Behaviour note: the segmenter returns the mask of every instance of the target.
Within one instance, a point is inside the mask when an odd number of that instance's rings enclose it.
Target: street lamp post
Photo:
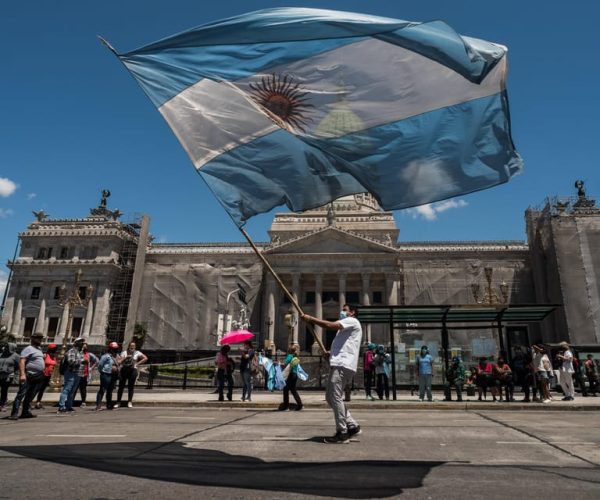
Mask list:
[[[288,346],[291,347],[293,346],[298,347],[298,340],[294,334],[294,329],[298,322],[297,317],[291,309],[284,315],[284,322],[286,326],[287,326],[289,330],[288,335]]]
[[[64,283],[59,289],[59,297],[58,302],[59,306],[67,308],[68,316],[64,337],[54,370],[52,380],[52,385],[57,386],[61,386],[60,365],[65,355],[68,342],[71,335],[74,310],[76,306],[87,308],[91,299],[93,288],[91,284],[87,287],[86,293],[84,299],[80,295],[80,285],[82,273],[81,269],[78,269],[75,274],[75,280],[73,288],[67,296],[66,286]]]

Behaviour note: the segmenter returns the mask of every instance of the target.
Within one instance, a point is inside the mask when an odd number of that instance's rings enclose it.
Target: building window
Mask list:
[[[61,247],[60,252],[60,259],[69,259],[70,257],[70,248],[68,247]]]
[[[315,292],[313,291],[307,291],[305,295],[305,304],[315,304]]]
[[[48,330],[47,335],[48,341],[53,341],[56,336],[58,329],[59,318],[57,317],[50,317],[48,323]]]
[[[49,259],[52,255],[53,248],[51,247],[40,247],[38,250],[36,258],[39,259]]]
[[[80,336],[82,331],[83,318],[81,317],[75,317],[72,322],[71,333],[72,338],[76,338]]]
[[[32,290],[30,298],[34,300],[38,300],[40,298],[41,288],[42,287],[37,286],[36,287],[32,287]]]
[[[81,254],[80,256],[82,259],[91,260],[96,258],[98,253],[98,249],[99,248],[95,247],[85,246],[87,247],[82,248]]]
[[[322,299],[323,303],[332,302],[339,302],[339,292],[335,291],[324,291],[322,294]]]
[[[359,304],[360,302],[359,296],[359,292],[355,291],[348,291],[346,294],[346,302],[350,304]]]
[[[25,320],[24,325],[23,336],[23,340],[28,340],[30,339],[34,329],[36,317],[26,317]]]
[[[80,286],[79,289],[79,296],[81,300],[85,300],[87,297],[87,287],[83,286]]]
[[[374,291],[372,295],[372,298],[373,304],[382,304],[383,302],[383,295],[381,291]]]
[[[61,297],[61,288],[60,286],[56,286],[54,289],[53,298],[55,300],[59,300]]]

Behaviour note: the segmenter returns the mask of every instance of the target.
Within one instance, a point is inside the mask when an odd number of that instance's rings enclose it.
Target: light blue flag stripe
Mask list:
[[[473,82],[480,83],[504,54],[504,49],[488,42],[462,37],[444,22],[417,23],[357,14],[311,9],[266,9],[196,28],[119,56],[121,60],[134,76],[154,104],[158,107],[188,87],[204,78],[234,81],[256,73],[267,72],[270,67],[307,58],[369,37],[373,37],[411,50],[449,67]],[[311,22],[308,30],[306,22]]]
[[[326,140],[302,139],[282,130],[266,135],[226,153],[205,164],[199,172],[232,218],[239,224],[256,214],[265,212],[285,203],[293,212],[319,206],[341,196],[362,192],[371,192],[386,210],[406,208],[488,188],[505,182],[523,166],[513,147],[508,120],[506,94],[502,93],[466,102],[338,138]]]

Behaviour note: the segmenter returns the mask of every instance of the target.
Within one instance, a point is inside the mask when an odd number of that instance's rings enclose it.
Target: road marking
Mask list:
[[[207,420],[215,420],[215,417],[209,417],[189,416],[157,416],[154,418],[163,419],[188,419]]]
[[[536,445],[543,445],[548,444],[540,441],[539,441],[497,441],[496,444],[517,444]]]
[[[306,441],[306,438],[296,437],[275,436],[264,436],[263,435],[262,440],[277,441]]]
[[[35,434],[39,437],[127,437],[127,434]]]

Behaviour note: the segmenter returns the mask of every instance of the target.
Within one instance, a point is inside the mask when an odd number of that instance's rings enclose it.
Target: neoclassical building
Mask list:
[[[548,199],[542,208],[525,211],[528,241],[402,242],[392,213],[383,211],[369,194],[344,197],[326,206],[301,213],[276,213],[269,234],[270,242],[256,243],[305,312],[334,320],[345,301],[364,305],[517,304],[557,304],[561,306],[541,324],[517,324],[505,328],[509,345],[535,341],[556,342],[564,339],[580,345],[600,345],[600,291],[597,280],[600,265],[600,212],[580,188],[577,198]],[[149,217],[124,223],[120,211],[107,209],[108,192],[104,191],[100,205],[85,218],[52,219],[41,211],[21,235],[18,258],[8,263],[12,275],[3,303],[2,325],[21,342],[26,342],[33,332],[42,331],[49,341],[62,342],[66,334],[88,336],[90,344],[100,346],[113,339],[122,341],[130,338],[137,323],[147,331],[145,349],[184,353],[215,350],[221,333],[231,327],[231,321],[249,322],[261,346],[284,349],[293,341],[305,351],[313,350],[314,334],[298,321],[289,301],[247,243],[154,243],[149,235]],[[451,332],[450,347],[468,357],[498,349],[495,333],[490,329],[462,331],[458,328]],[[437,352],[439,334],[408,323],[397,330],[397,341],[406,354],[427,342]],[[364,339],[385,343],[390,333],[381,325],[367,325]],[[335,333],[318,329],[314,331],[328,345]],[[77,293],[76,304],[65,305],[65,298]],[[79,283],[74,277],[80,269]]]

